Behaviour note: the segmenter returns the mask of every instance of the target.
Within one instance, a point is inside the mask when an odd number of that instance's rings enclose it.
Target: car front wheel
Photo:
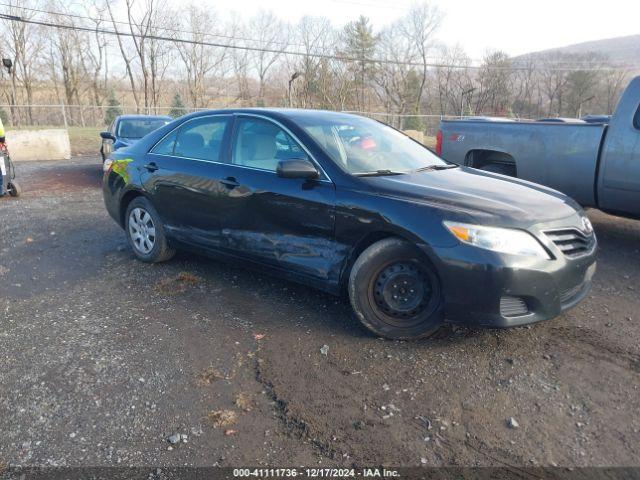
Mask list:
[[[128,205],[125,217],[125,230],[128,241],[134,253],[138,259],[145,262],[154,263],[166,261],[172,258],[175,254],[175,250],[169,246],[160,217],[149,200],[144,197],[137,197]]]
[[[348,288],[350,301],[356,317],[367,329],[380,336],[392,339],[414,339],[427,337],[435,333],[442,324],[441,292],[439,280],[434,269],[428,260],[413,245],[398,238],[388,238],[375,243],[362,252],[354,264],[350,274]]]

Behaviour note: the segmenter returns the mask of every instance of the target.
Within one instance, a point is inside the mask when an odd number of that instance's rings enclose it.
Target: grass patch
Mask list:
[[[99,133],[104,130],[104,128],[90,127],[70,127],[68,129],[72,155],[77,155],[98,154],[100,150],[101,140]]]
[[[99,154],[101,143],[100,132],[105,130],[105,128],[95,127],[78,127],[72,126],[67,129],[69,137],[72,155],[78,155]],[[62,129],[65,127],[55,126],[20,126],[18,127],[8,127],[7,130],[32,130],[34,131],[50,129]]]
[[[424,145],[425,145],[430,148],[435,150],[436,142],[436,137],[426,136],[424,138]]]
[[[240,409],[246,412],[250,412],[253,408],[253,403],[250,395],[246,393],[242,392],[237,394],[234,401],[235,405]]]
[[[208,367],[202,371],[198,376],[198,382],[201,386],[210,385],[217,381],[226,378],[220,371],[213,367]]]
[[[217,410],[210,412],[207,416],[208,420],[215,427],[219,428],[229,426],[235,424],[237,420],[237,415],[235,411],[229,410]]]

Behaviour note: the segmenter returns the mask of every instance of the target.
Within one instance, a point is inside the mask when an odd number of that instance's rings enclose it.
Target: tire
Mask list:
[[[13,197],[18,197],[22,194],[22,190],[20,186],[17,182],[13,181],[11,181],[7,186],[9,195]]]
[[[125,215],[125,232],[128,242],[132,249],[135,256],[141,261],[151,263],[157,263],[170,260],[175,254],[175,249],[171,248],[168,243],[162,222],[156,210],[148,199],[140,196],[135,198],[128,206]]]
[[[437,331],[443,322],[441,289],[437,274],[428,259],[411,244],[397,238],[388,238],[375,243],[362,252],[354,264],[349,277],[348,290],[350,302],[356,317],[367,329],[379,336],[390,339],[403,340],[415,339],[428,337]]]
[[[507,176],[516,177],[516,169],[515,165],[504,164],[498,163],[489,163],[479,168],[481,170],[496,173]]]

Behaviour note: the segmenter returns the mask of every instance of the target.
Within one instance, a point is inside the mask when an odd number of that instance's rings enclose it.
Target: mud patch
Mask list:
[[[155,289],[160,293],[168,295],[174,295],[186,292],[187,290],[196,286],[201,282],[202,278],[187,272],[180,272],[178,275],[164,278],[158,281],[155,286]]]

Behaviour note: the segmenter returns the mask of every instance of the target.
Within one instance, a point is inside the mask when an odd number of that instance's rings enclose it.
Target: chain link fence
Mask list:
[[[0,106],[0,112],[6,127],[12,128],[45,127],[88,127],[99,128],[107,126],[116,115],[129,114],[170,115],[175,117],[196,111],[207,109],[179,108],[168,106],[153,107],[146,109],[128,105],[117,106],[46,104],[22,105],[11,105],[5,104]],[[392,113],[377,112],[348,111],[344,113],[352,113],[369,117],[381,121],[401,130],[416,130],[424,132],[428,136],[435,136],[441,119],[460,118],[459,116],[428,115],[404,115]]]
[[[207,109],[179,108],[168,106],[161,106],[145,109],[141,109],[131,105],[120,105],[116,106],[47,104],[23,105],[6,105],[0,105],[0,113],[7,129],[27,129],[64,128],[68,129],[73,143],[76,137],[81,137],[90,134],[95,136],[100,130],[104,130],[117,115],[133,114],[168,115],[175,117],[196,111]],[[435,145],[435,138],[442,120],[463,118],[456,115],[436,115],[432,114],[418,115],[411,115],[382,112],[348,111],[344,113],[351,113],[375,119],[411,134],[416,139],[430,146]]]
[[[140,114],[180,116],[201,109],[181,108],[162,106],[145,109],[132,106],[110,106],[50,104],[20,105],[11,105],[5,104],[0,106],[0,113],[6,128],[13,128],[26,129],[32,127],[44,127],[67,128],[72,127],[95,128],[105,128],[117,115],[126,114]]]

